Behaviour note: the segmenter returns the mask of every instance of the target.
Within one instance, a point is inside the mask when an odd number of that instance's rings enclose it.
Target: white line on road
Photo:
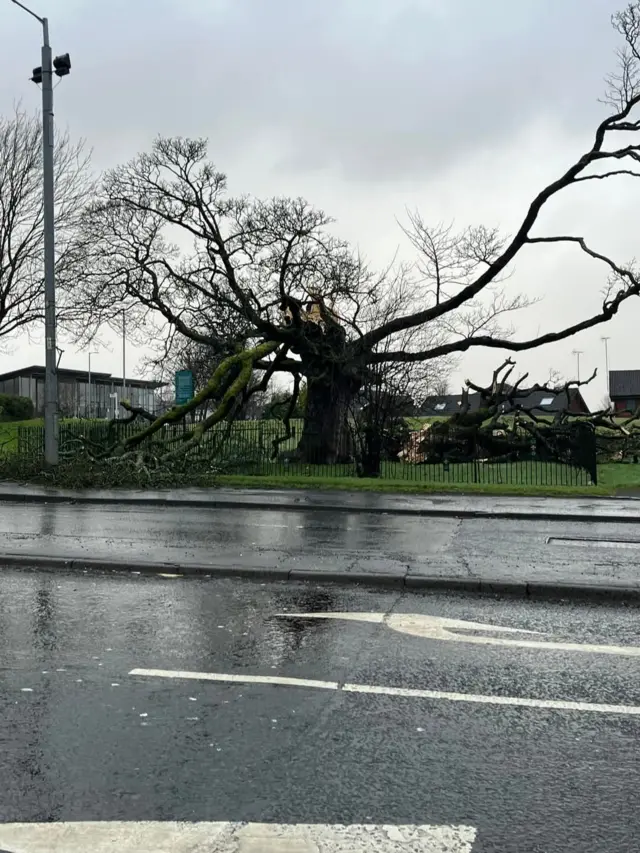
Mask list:
[[[148,669],[134,669],[128,674],[134,676],[200,680],[230,683],[259,684],[277,686],[291,686],[334,690],[351,693],[382,695],[404,698],[439,700],[458,702],[556,710],[640,716],[640,706],[593,703],[578,701],[461,693],[425,689],[403,688],[380,685],[352,684],[274,676],[260,676]]]
[[[405,825],[277,824],[216,822],[98,822],[31,823],[0,824],[0,846],[23,853],[110,853],[208,853],[281,853],[286,850],[298,853],[315,853],[319,850],[341,850],[356,853],[470,853],[476,837],[476,828],[464,825]]]
[[[200,672],[178,671],[155,669],[134,669],[128,674],[134,676],[156,677],[163,678],[198,680],[233,683],[264,684],[272,685],[305,687],[309,688],[337,690],[339,686],[338,682],[332,681],[309,680],[296,678],[271,676],[259,676]]]
[[[604,539],[566,537],[547,537],[546,543],[554,545],[563,545],[573,547],[636,549],[640,548],[640,541],[636,540]]]

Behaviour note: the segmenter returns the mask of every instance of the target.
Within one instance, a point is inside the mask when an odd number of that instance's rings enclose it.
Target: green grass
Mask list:
[[[18,431],[19,427],[38,427],[42,428],[44,425],[44,418],[39,418],[30,420],[6,422],[0,422],[0,456],[5,455],[11,455],[17,453],[18,449]],[[60,425],[77,424],[82,424],[86,425],[89,421],[78,419],[69,418],[60,420]],[[99,423],[106,423],[103,421],[93,421]]]
[[[17,452],[18,438],[18,426],[36,426],[44,424],[41,419],[33,419],[33,420],[14,422],[0,422],[0,455],[5,454],[12,454]]]
[[[598,466],[598,483],[604,487],[619,488],[638,488],[640,491],[640,464],[609,463]]]
[[[432,482],[404,480],[370,479],[350,477],[302,476],[296,475],[274,476],[244,475],[222,475],[217,478],[218,484],[222,486],[261,489],[308,489],[350,491],[361,491],[381,493],[428,494],[440,493],[539,496],[610,496],[616,493],[612,486],[548,486],[525,484]]]

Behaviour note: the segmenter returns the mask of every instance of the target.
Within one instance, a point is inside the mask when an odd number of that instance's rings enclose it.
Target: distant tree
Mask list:
[[[450,380],[448,376],[440,376],[433,381],[431,385],[430,394],[437,397],[447,397],[451,392]]]
[[[33,325],[44,319],[43,218],[42,165],[42,127],[39,115],[30,116],[19,106],[11,116],[0,116],[0,349],[16,333],[23,330],[30,331]],[[94,193],[94,185],[89,170],[89,155],[84,152],[84,143],[73,143],[67,134],[59,134],[56,139],[55,176],[56,270],[59,291],[58,312],[61,320],[73,309],[73,301],[65,298],[78,225],[88,202]]]
[[[355,452],[359,475],[365,477],[379,477],[383,461],[397,461],[400,453],[407,445],[411,431],[410,418],[415,416],[419,404],[430,394],[435,393],[435,385],[444,386],[456,364],[455,358],[447,357],[438,360],[412,363],[380,362],[370,368],[365,383],[353,401],[351,423]]]
[[[276,420],[283,420],[287,412],[292,399],[292,395],[290,391],[282,390],[273,392],[263,408],[262,415],[263,419]],[[290,413],[289,418],[298,419],[304,418],[305,412],[305,390],[303,387],[294,403],[293,409]]]

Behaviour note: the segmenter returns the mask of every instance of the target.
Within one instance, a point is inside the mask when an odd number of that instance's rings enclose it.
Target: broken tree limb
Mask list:
[[[161,453],[160,458],[166,460],[185,453],[200,443],[204,434],[228,415],[236,398],[250,382],[255,362],[275,351],[280,343],[269,341],[225,358],[216,369],[207,384],[187,403],[176,406],[156,419],[144,429],[134,435],[122,439],[108,455],[122,458],[141,445],[144,441],[153,437],[166,425],[179,423],[192,411],[204,402],[214,397],[220,390],[230,370],[240,364],[240,372],[225,392],[219,404],[211,414],[188,433],[186,439],[178,449]]]

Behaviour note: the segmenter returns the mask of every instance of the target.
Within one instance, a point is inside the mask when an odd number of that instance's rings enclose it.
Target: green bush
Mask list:
[[[30,398],[21,396],[5,394],[0,394],[0,421],[6,422],[11,421],[31,420],[34,416],[34,405]]]

